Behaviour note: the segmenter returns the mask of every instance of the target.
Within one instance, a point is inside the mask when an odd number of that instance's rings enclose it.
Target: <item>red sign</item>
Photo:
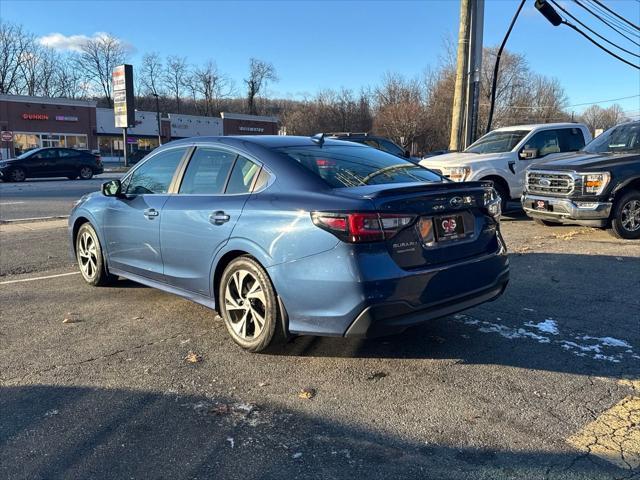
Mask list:
[[[13,132],[11,131],[2,131],[0,134],[0,140],[4,142],[12,142],[13,140]]]
[[[47,114],[31,113],[23,113],[21,117],[25,120],[49,120],[49,116]]]

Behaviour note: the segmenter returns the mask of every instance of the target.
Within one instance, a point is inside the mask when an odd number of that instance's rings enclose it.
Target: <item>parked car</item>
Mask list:
[[[586,125],[574,123],[555,123],[551,124],[523,125],[500,128],[486,134],[462,152],[450,153],[424,159],[419,164],[438,172],[453,181],[484,180],[492,180],[496,189],[503,200],[503,209],[506,208],[506,202],[511,199],[519,199],[523,191],[525,169],[533,163],[551,160],[557,153],[578,151],[591,140],[591,135]]]
[[[506,289],[509,272],[505,246],[499,227],[500,204],[490,182],[453,183],[411,162],[359,144],[316,137],[272,136],[204,137],[174,141],[155,150],[121,179],[104,183],[102,190],[83,197],[69,215],[69,240],[84,279],[91,285],[103,285],[120,276],[188,298],[218,311],[233,341],[251,351],[261,351],[275,339],[290,334],[345,336],[369,336],[391,333],[495,299]]]
[[[404,149],[388,138],[371,135],[367,133],[337,132],[333,132],[324,134],[329,138],[354,142],[363,144],[399,157],[409,159],[415,163],[417,163],[420,159],[416,158],[412,158],[410,152]]]
[[[86,150],[80,150],[52,147],[50,148],[38,148],[30,150],[13,159],[0,161],[0,180],[12,182],[21,182],[28,178],[55,177],[66,177],[70,179],[90,179],[94,175],[103,173],[103,166],[99,155],[94,154]]]
[[[610,229],[614,236],[626,239],[640,239],[640,120],[619,125],[599,135],[581,151],[574,154],[563,155],[543,165],[534,165],[527,171],[526,190],[522,198],[522,205],[528,216],[546,225],[570,223]]]

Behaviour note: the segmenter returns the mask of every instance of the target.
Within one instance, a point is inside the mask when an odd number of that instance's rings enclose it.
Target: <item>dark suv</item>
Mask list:
[[[525,192],[522,198],[522,205],[528,216],[545,225],[572,223],[610,229],[614,236],[626,239],[640,239],[640,120],[616,126],[597,137],[580,151],[555,157],[552,161],[539,165],[533,165],[527,170]]]
[[[21,182],[27,178],[42,177],[60,177],[88,179],[104,171],[100,156],[85,150],[51,147],[53,148],[39,148],[27,151],[16,158],[0,161],[0,179],[4,181]]]
[[[388,138],[377,136],[373,136],[366,133],[336,132],[326,133],[326,137],[340,140],[344,140],[364,144],[391,154],[398,157],[413,160],[411,157],[410,152],[402,148]]]

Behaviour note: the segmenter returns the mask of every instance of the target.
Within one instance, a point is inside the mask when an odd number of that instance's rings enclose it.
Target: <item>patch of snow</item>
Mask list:
[[[599,345],[581,345],[571,341],[564,340],[560,342],[562,348],[568,350],[575,349],[579,350],[583,352],[588,352],[601,353],[601,349]]]
[[[593,356],[594,359],[599,360],[604,360],[609,361],[615,363],[620,363],[620,360],[612,356],[608,356],[600,354],[597,354]]]
[[[553,319],[549,318],[544,321],[536,324],[532,322],[525,323],[525,326],[531,327],[536,329],[542,332],[547,333],[554,335],[558,335],[559,331],[556,323]]]
[[[582,340],[595,340],[606,346],[624,348],[630,349],[632,348],[630,344],[623,340],[621,340],[611,337],[601,337],[583,336],[578,338]]]

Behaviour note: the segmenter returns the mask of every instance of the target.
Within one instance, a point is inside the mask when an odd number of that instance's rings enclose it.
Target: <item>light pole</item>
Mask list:
[[[159,96],[156,92],[151,94],[155,97],[156,107],[157,124],[158,134],[158,140],[159,146],[162,146],[161,127],[160,111],[159,104]]]

